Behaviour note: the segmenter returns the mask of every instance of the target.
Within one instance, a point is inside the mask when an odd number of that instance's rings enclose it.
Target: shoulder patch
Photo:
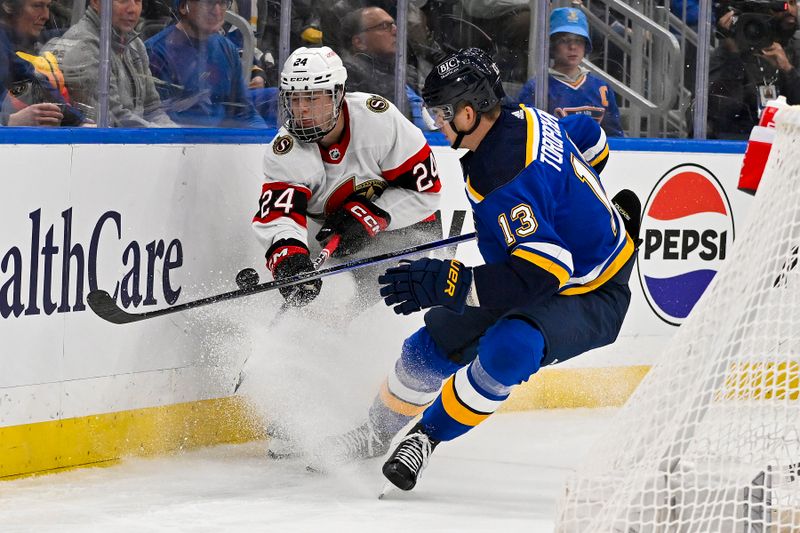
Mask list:
[[[288,153],[292,148],[294,143],[293,138],[289,135],[284,135],[277,138],[273,141],[273,152],[277,155],[282,155]]]
[[[389,107],[389,102],[384,98],[380,96],[376,95],[371,95],[366,102],[367,108],[376,113],[381,113],[386,111]]]

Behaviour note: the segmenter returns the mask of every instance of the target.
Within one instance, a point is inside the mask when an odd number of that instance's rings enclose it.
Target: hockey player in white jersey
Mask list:
[[[383,97],[364,93],[345,93],[347,73],[338,55],[328,47],[312,48],[301,47],[287,59],[281,74],[280,109],[282,127],[266,151],[264,158],[264,182],[253,226],[266,251],[267,265],[276,280],[314,269],[309,255],[313,242],[308,236],[310,219],[322,225],[314,238],[322,247],[336,235],[340,242],[332,255],[336,257],[399,248],[441,237],[441,226],[435,216],[441,187],[433,154],[423,134]],[[290,305],[301,306],[313,300],[320,292],[322,281],[318,279],[280,290]],[[361,285],[367,275],[362,269],[355,281]],[[371,272],[372,283],[378,274]]]

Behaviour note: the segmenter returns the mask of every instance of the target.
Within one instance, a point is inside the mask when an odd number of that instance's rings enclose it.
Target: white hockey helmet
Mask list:
[[[342,105],[347,72],[340,57],[328,46],[314,48],[300,47],[289,56],[283,67],[280,86],[281,123],[292,135],[302,142],[317,142],[335,127]]]

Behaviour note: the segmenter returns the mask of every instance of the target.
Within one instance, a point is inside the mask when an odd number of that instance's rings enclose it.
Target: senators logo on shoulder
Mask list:
[[[386,111],[390,107],[388,102],[385,98],[376,95],[372,95],[367,101],[367,107],[372,111],[377,113],[381,113]]]
[[[279,137],[274,140],[273,145],[273,151],[276,155],[280,155],[288,153],[292,149],[294,141],[290,135],[285,135]]]

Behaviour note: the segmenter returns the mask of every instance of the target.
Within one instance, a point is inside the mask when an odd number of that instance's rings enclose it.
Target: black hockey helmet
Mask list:
[[[499,69],[489,54],[479,48],[467,48],[458,51],[446,57],[433,68],[426,78],[422,92],[422,97],[427,107],[431,109],[436,108],[441,111],[443,120],[450,121],[455,113],[456,105],[465,101],[479,113],[484,113],[494,108],[505,96],[500,77]]]

